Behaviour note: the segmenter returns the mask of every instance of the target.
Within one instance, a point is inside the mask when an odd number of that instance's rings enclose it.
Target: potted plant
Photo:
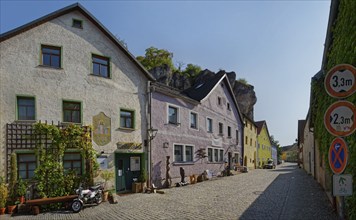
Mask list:
[[[0,215],[4,214],[6,209],[5,206],[6,208],[6,203],[8,196],[8,190],[3,178],[1,176],[0,179]]]
[[[8,214],[12,214],[17,205],[16,202],[16,189],[15,189],[17,182],[17,157],[16,153],[12,153],[10,159],[11,169],[8,188],[9,195],[8,206]]]
[[[138,179],[138,180],[141,184],[141,190],[144,191],[147,186],[147,174],[145,169],[142,169],[140,173],[140,175]]]
[[[19,196],[19,200],[20,204],[23,204],[25,200],[25,196],[27,189],[27,183],[20,178],[19,179],[17,185],[17,195]]]
[[[114,173],[113,171],[105,170],[103,171],[102,171],[100,175],[102,179],[104,179],[105,183],[104,181],[104,192],[103,201],[107,201],[108,197],[108,193],[107,184],[108,181],[114,178]]]

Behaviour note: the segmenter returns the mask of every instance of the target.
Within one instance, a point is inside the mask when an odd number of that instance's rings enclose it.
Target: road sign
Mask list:
[[[356,118],[356,109],[355,105],[350,102],[346,101],[338,101],[329,106],[324,116],[324,122],[325,126],[329,133],[330,133],[335,136],[347,136],[351,134],[355,131],[356,127],[355,116]]]
[[[330,145],[328,158],[330,167],[334,174],[342,174],[347,165],[348,159],[348,148],[346,143],[343,139],[338,137],[334,139],[331,145]]]
[[[351,196],[353,192],[352,187],[352,175],[348,174],[343,174],[345,175],[333,175],[333,195],[336,196]]]
[[[333,97],[338,98],[343,98],[352,95],[356,90],[356,69],[354,66],[346,64],[341,64],[332,68],[327,74],[324,82],[324,86],[328,94]]]

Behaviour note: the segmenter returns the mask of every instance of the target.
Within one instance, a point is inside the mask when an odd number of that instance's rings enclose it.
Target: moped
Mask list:
[[[102,202],[103,194],[103,186],[101,183],[84,190],[80,183],[80,185],[78,189],[76,189],[76,193],[78,196],[78,197],[74,199],[71,205],[71,208],[74,213],[76,213],[80,212],[84,205],[85,204],[91,204],[95,203],[98,205]]]

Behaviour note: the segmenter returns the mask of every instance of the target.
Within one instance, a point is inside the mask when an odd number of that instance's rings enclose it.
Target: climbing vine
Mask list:
[[[356,11],[354,10],[356,7],[356,1],[352,0],[346,0],[342,1],[339,1],[339,10],[337,18],[332,27],[332,41],[331,45],[327,50],[327,63],[326,63],[323,75],[317,76],[317,79],[312,82],[312,92],[313,96],[312,103],[312,118],[314,118],[315,132],[315,137],[319,142],[320,151],[325,161],[328,161],[328,151],[331,141],[335,138],[325,129],[324,122],[324,113],[330,105],[336,101],[336,99],[329,96],[324,89],[324,84],[325,74],[336,65],[345,63],[356,66]],[[353,182],[356,183],[356,135],[354,134],[344,138],[347,143],[348,143],[350,156],[348,165],[344,173],[351,174],[353,175]],[[356,193],[346,198],[346,205],[349,219],[356,219]],[[353,95],[344,99],[350,102],[356,104],[356,94],[354,93]],[[356,184],[353,184],[353,191],[356,192],[356,188]],[[326,168],[330,171],[328,164]]]
[[[34,132],[36,143],[35,153],[39,160],[39,165],[35,171],[35,179],[37,183],[37,189],[40,197],[52,197],[72,194],[81,181],[86,186],[93,184],[94,174],[98,169],[98,165],[96,161],[96,152],[93,148],[90,135],[90,128],[88,129],[77,125],[71,124],[62,128],[54,125],[36,123],[34,126]],[[85,174],[81,177],[77,176],[74,171],[65,172],[62,160],[63,160],[64,152],[68,149],[78,149],[81,153],[82,157],[85,162]]]

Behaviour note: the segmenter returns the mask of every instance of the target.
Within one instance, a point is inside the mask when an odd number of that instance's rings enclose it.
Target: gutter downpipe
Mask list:
[[[152,128],[152,118],[151,114],[152,106],[151,104],[152,100],[151,83],[152,82],[148,81],[148,112],[149,116],[148,121],[147,131],[148,149],[148,187],[151,188],[152,184],[152,149],[151,151],[152,145],[152,139],[149,130],[153,129]]]

